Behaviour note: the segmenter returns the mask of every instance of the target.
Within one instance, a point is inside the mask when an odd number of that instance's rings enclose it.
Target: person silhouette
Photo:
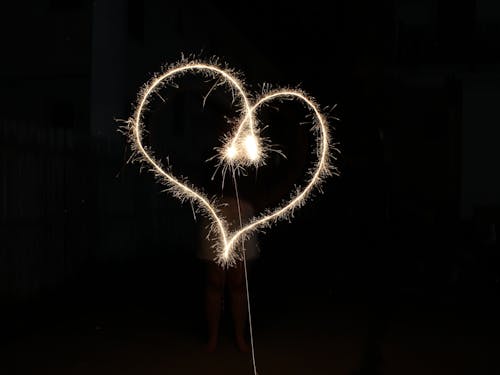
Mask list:
[[[198,247],[197,257],[204,262],[205,274],[205,315],[207,327],[206,351],[212,352],[216,349],[219,336],[219,328],[221,319],[223,302],[226,289],[229,295],[232,316],[235,341],[238,349],[243,352],[248,352],[250,348],[246,338],[248,316],[244,260],[238,260],[234,266],[225,267],[221,266],[214,261],[215,257],[213,239],[208,238],[209,223],[203,219],[200,232],[200,243]],[[224,205],[221,209],[221,214],[227,222],[231,232],[240,228],[240,215],[242,226],[254,216],[254,207],[245,199],[233,195],[229,195],[223,198]],[[239,252],[244,251],[248,269],[253,262],[259,255],[260,251],[256,235],[252,235],[244,242],[243,247],[234,250]]]

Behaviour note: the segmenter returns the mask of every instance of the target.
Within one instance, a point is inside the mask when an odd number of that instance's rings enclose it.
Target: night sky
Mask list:
[[[500,249],[498,239],[500,220],[500,3],[494,0],[344,0],[293,2],[151,1],[129,0],[91,1],[27,1],[3,3],[0,12],[1,51],[0,68],[0,236],[0,374],[251,374],[251,359],[230,346],[230,315],[223,312],[223,341],[217,353],[202,353],[204,266],[196,257],[201,220],[188,203],[173,198],[148,170],[128,161],[132,152],[119,128],[131,115],[138,91],[161,68],[188,55],[207,60],[215,56],[243,75],[249,91],[259,95],[263,85],[300,88],[314,97],[329,116],[338,175],[329,177],[308,203],[288,221],[282,221],[258,234],[261,253],[250,269],[249,280],[258,367],[261,374],[500,374]],[[164,163],[168,159],[176,175],[185,176],[209,195],[222,194],[220,173],[211,181],[215,163],[208,161],[237,114],[228,91],[218,88],[202,103],[213,82],[195,75],[178,79],[179,88],[167,87],[161,92],[166,101],[153,100],[145,117],[146,143]],[[261,111],[266,134],[287,156],[272,155],[266,166],[241,177],[241,188],[259,213],[287,198],[295,185],[303,183],[314,160],[310,116],[299,103],[286,101]]]

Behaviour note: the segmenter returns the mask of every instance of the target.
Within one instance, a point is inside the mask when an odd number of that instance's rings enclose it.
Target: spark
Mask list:
[[[318,189],[325,178],[336,172],[336,168],[332,164],[332,151],[338,151],[332,146],[327,118],[322,113],[318,104],[301,89],[277,89],[266,92],[254,99],[248,94],[243,82],[234,71],[215,62],[207,63],[201,61],[183,59],[178,63],[167,67],[145,84],[139,93],[133,116],[128,119],[125,131],[134,154],[133,160],[144,162],[174,196],[182,200],[188,200],[197,211],[207,216],[212,224],[209,233],[216,233],[218,238],[215,242],[215,261],[225,267],[234,265],[241,257],[238,250],[251,233],[269,226],[279,220],[290,218],[294,211],[303,205],[314,189]],[[273,101],[281,101],[287,99],[296,100],[303,104],[313,117],[311,130],[316,137],[315,152],[316,160],[309,171],[304,186],[295,189],[285,203],[273,209],[269,209],[259,216],[254,217],[248,224],[230,233],[228,224],[221,214],[220,205],[216,199],[211,199],[188,181],[174,176],[168,166],[164,167],[151,150],[142,144],[144,129],[143,116],[147,110],[151,95],[156,93],[166,85],[175,86],[174,79],[187,73],[197,73],[216,80],[215,86],[226,86],[233,95],[233,100],[238,110],[239,116],[231,133],[222,139],[222,146],[215,149],[218,160],[217,169],[222,168],[223,176],[229,169],[235,178],[236,172],[249,167],[257,168],[264,165],[269,152],[281,152],[273,149],[266,138],[262,137],[256,116],[261,108]]]
[[[251,161],[255,161],[259,159],[260,155],[260,148],[258,143],[258,139],[253,135],[249,135],[245,137],[244,144],[247,156]]]

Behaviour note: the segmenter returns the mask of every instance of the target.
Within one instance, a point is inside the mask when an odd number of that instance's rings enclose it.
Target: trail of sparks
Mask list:
[[[291,89],[273,90],[252,101],[243,83],[230,69],[224,68],[215,63],[208,63],[184,60],[149,80],[140,92],[133,116],[127,122],[126,132],[137,159],[149,165],[151,169],[167,186],[169,191],[182,200],[188,199],[199,208],[211,219],[212,227],[218,234],[219,239],[215,246],[215,261],[225,267],[233,265],[241,256],[236,250],[252,232],[270,225],[278,220],[290,217],[297,208],[301,207],[314,189],[319,187],[324,178],[336,171],[330,160],[335,158],[330,154],[332,149],[328,123],[316,102],[301,90]],[[166,84],[173,84],[172,79],[188,72],[200,73],[205,76],[219,80],[216,85],[223,84],[228,86],[233,94],[233,98],[237,97],[240,116],[232,133],[224,139],[222,147],[216,148],[219,165],[223,170],[223,174],[228,168],[234,174],[237,169],[251,166],[258,167],[265,164],[266,155],[270,150],[265,146],[265,141],[260,135],[256,114],[262,106],[274,100],[295,99],[303,103],[312,114],[314,119],[311,130],[316,136],[315,152],[318,158],[310,170],[305,186],[294,191],[287,202],[278,207],[252,219],[247,225],[231,233],[227,222],[220,215],[220,211],[217,204],[188,182],[177,178],[155,158],[151,150],[142,144],[144,126],[142,119],[148,105],[150,96]]]

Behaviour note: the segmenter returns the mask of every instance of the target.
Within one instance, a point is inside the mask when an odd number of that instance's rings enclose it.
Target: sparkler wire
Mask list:
[[[331,145],[328,122],[315,101],[300,89],[277,89],[263,93],[261,97],[251,100],[245,89],[245,85],[234,72],[215,63],[207,63],[195,60],[183,60],[167,68],[144,85],[139,94],[133,116],[128,120],[124,131],[134,152],[132,159],[137,160],[149,165],[152,171],[167,186],[167,190],[182,200],[188,199],[194,208],[193,202],[211,219],[212,227],[219,235],[219,239],[215,243],[216,256],[214,260],[224,267],[234,265],[239,258],[243,261],[247,300],[252,356],[254,375],[257,375],[250,303],[245,241],[252,232],[270,225],[277,221],[291,216],[295,209],[302,206],[315,188],[319,188],[324,178],[336,173],[336,169],[331,162],[334,158],[332,151],[339,151]],[[178,179],[156,159],[152,151],[142,143],[144,129],[143,116],[147,109],[151,94],[159,94],[158,90],[168,83],[173,84],[173,78],[189,72],[195,72],[219,80],[210,90],[208,94],[219,84],[228,85],[233,95],[233,101],[237,95],[240,116],[232,133],[224,139],[224,146],[217,149],[219,163],[217,168],[222,167],[223,177],[228,168],[232,173],[238,206],[239,229],[231,233],[227,222],[220,214],[218,205],[186,180]],[[236,180],[236,171],[246,167],[258,167],[265,164],[266,153],[274,150],[267,148],[258,128],[256,113],[271,101],[293,99],[303,103],[313,115],[313,125],[311,129],[316,135],[315,152],[317,159],[313,166],[308,172],[308,178],[304,186],[295,190],[287,201],[273,210],[268,210],[259,216],[253,218],[245,227],[242,222],[241,209]]]

